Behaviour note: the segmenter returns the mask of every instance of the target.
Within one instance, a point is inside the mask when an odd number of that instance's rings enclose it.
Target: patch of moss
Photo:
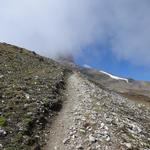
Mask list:
[[[6,124],[6,118],[1,116],[0,117],[0,126],[5,126]]]

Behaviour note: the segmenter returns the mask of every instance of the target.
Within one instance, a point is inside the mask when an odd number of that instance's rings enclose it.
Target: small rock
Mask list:
[[[83,133],[87,132],[83,129],[78,130],[82,133]]]
[[[106,138],[107,143],[108,142],[110,141],[110,137],[108,135]]]
[[[76,135],[72,135],[72,136],[73,141],[76,137]]]
[[[100,106],[100,102],[97,102],[96,105]]]
[[[86,118],[84,117],[81,118],[82,121],[86,121]]]
[[[113,119],[110,118],[106,118],[107,123],[110,124],[112,123]]]
[[[32,112],[28,112],[27,115],[31,116],[33,113]]]
[[[93,135],[89,135],[89,140],[91,143],[95,143],[96,141],[96,139]]]
[[[29,94],[25,94],[26,99],[29,99],[30,98]]]
[[[30,104],[24,104],[24,108],[27,108],[29,105]]]
[[[0,136],[2,136],[6,135],[6,131],[2,129],[0,129]]]
[[[129,149],[133,148],[132,147],[132,144],[130,143],[124,143],[125,146]]]
[[[0,144],[0,148],[3,148],[3,146],[4,145]]]
[[[35,76],[36,81],[39,77],[37,76]]]
[[[70,139],[71,138],[66,138],[63,140],[63,144],[67,144],[67,143]]]
[[[35,138],[39,139],[41,137],[39,135],[35,135]]]
[[[130,132],[138,134],[139,133],[142,131],[141,128],[134,124],[132,124],[130,125],[131,129],[129,129]]]
[[[56,146],[53,148],[56,150],[58,150],[58,147]]]
[[[97,144],[96,149],[100,149],[100,145],[98,145]]]
[[[108,127],[107,126],[103,127],[106,129],[104,130],[108,130]]]
[[[77,146],[76,149],[80,150],[84,149],[82,145],[81,144]]]
[[[4,75],[0,75],[0,79],[4,77]]]
[[[75,112],[74,115],[78,115],[78,112]]]
[[[104,123],[101,123],[101,128],[100,126],[101,130],[105,125]]]

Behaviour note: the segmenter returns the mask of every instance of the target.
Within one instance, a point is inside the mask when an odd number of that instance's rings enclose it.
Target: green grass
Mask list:
[[[6,124],[6,118],[1,116],[0,117],[0,126],[5,126]]]

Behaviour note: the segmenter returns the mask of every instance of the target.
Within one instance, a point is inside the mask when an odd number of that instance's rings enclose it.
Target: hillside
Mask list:
[[[116,92],[121,95],[123,96],[139,103],[141,103],[149,107],[150,107],[150,82],[146,81],[140,81],[129,78],[123,78],[112,75],[103,71],[99,71],[92,68],[87,68],[79,66],[73,63],[68,60],[69,61],[64,60],[66,61],[62,61],[62,63],[66,68],[71,70],[75,70],[83,74],[85,78],[106,89],[112,91]]]
[[[72,56],[67,56],[69,63],[66,59],[59,57],[60,59],[56,61],[40,56],[34,52],[15,46],[4,43],[0,43],[0,149],[5,150],[90,150],[150,150],[150,109],[149,105],[150,101],[150,83],[145,81],[138,81],[131,79],[124,79],[112,76],[107,73],[75,65]]]
[[[85,75],[86,78],[104,87],[109,90],[112,90],[120,94],[125,97],[135,101],[146,105],[150,107],[150,82],[146,81],[139,81],[132,79],[128,79],[128,78],[123,80],[117,79],[111,77],[104,72],[103,71],[99,71],[92,69],[85,68],[81,68],[81,72]]]
[[[98,86],[94,83],[86,79],[82,74],[78,73],[74,73],[70,75],[67,81],[67,87],[65,93],[67,97],[62,109],[57,117],[54,121],[51,127],[49,136],[47,140],[47,145],[42,150],[150,150],[150,131],[149,127],[150,123],[150,110],[144,106],[131,101],[119,95],[114,92],[106,90]]]
[[[38,55],[34,52],[28,51],[25,49],[15,46],[3,43],[0,43],[0,149],[10,150],[33,149],[43,143],[44,138],[44,134],[42,129],[45,128],[46,122],[50,120],[51,118],[59,108],[59,103],[61,103],[60,90],[64,89],[64,76],[65,72],[64,68],[57,63],[50,59],[45,58]]]

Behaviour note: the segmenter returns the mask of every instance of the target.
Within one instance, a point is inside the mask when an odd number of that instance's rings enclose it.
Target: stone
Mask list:
[[[56,146],[53,148],[56,150],[58,150],[58,147]]]
[[[132,147],[132,144],[130,143],[124,143],[125,146],[129,149],[133,148]]]
[[[33,113],[32,112],[28,112],[27,115],[31,116]]]
[[[108,135],[106,138],[107,143],[108,142],[110,141],[110,137]]]
[[[81,145],[77,145],[76,149],[80,150],[84,149],[82,145],[80,144]]]
[[[28,99],[30,98],[29,94],[25,94],[26,99],[30,100]]]
[[[104,123],[101,123],[101,128],[100,126],[101,130],[105,125]]]
[[[96,139],[93,135],[89,135],[89,140],[91,143],[95,143],[96,141]]]
[[[3,78],[4,76],[5,75],[0,75],[0,78]]]
[[[82,133],[83,133],[87,132],[83,129],[78,130]]]
[[[2,129],[0,129],[0,136],[2,136],[6,135],[6,131]]]
[[[3,148],[3,146],[4,145],[0,144],[0,148]]]
[[[24,108],[26,108],[30,105],[26,103],[25,105],[24,103]]]
[[[98,145],[97,144],[96,149],[100,149],[100,145]]]
[[[70,140],[69,136],[67,139],[66,137],[63,141],[63,144],[68,144],[66,143]]]
[[[104,130],[108,130],[108,127],[107,126],[103,127],[106,129]]]

